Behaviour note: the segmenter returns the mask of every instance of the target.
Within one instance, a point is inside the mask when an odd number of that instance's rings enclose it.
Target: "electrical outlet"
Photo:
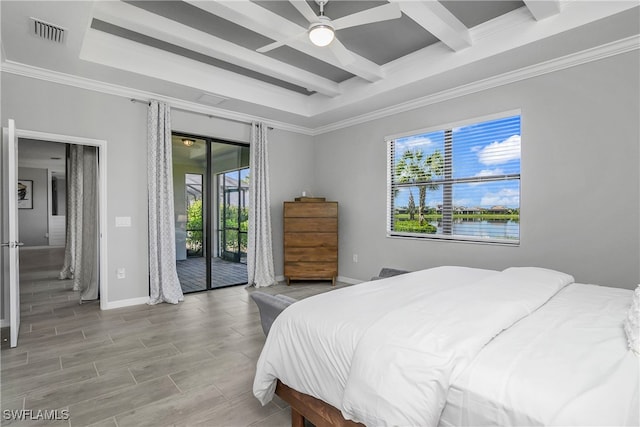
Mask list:
[[[358,263],[358,254],[356,254],[354,253],[352,257],[353,264],[354,263]]]
[[[118,268],[116,272],[117,274],[117,278],[120,279],[124,279],[126,276],[126,271],[124,267],[120,267],[122,268]]]

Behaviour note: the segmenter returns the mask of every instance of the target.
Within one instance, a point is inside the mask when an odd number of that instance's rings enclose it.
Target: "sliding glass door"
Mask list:
[[[219,219],[218,226],[218,254],[224,260],[246,264],[248,220],[248,213],[249,167],[218,174],[217,178]]]
[[[176,224],[176,258],[179,280],[185,293],[247,283],[246,263],[246,254],[248,223],[248,211],[249,145],[240,144],[176,133],[173,137],[174,200]]]

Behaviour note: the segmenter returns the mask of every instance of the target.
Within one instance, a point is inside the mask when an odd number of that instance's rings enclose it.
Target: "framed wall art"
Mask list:
[[[33,209],[33,180],[18,180],[18,186],[17,190],[18,194],[18,209]]]

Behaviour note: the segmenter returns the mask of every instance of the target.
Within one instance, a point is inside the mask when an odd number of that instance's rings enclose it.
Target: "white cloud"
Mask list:
[[[475,175],[475,177],[493,176],[496,175],[504,175],[504,173],[503,169],[499,168],[494,168],[496,169],[486,169],[482,170]]]
[[[515,189],[503,189],[495,193],[488,193],[483,196],[480,204],[483,206],[496,206],[498,205],[514,207],[515,206],[519,206],[519,190]]]
[[[502,164],[513,160],[520,159],[520,155],[521,139],[520,135],[514,135],[501,142],[495,141],[481,149],[478,153],[478,158],[479,162],[485,165],[493,165]]]
[[[486,169],[482,170],[473,176],[476,177],[492,176],[499,175],[504,175],[504,170],[500,168],[497,168],[493,169]],[[484,183],[482,182],[469,182],[471,183],[467,183],[467,185],[472,186],[482,185]]]
[[[435,143],[431,139],[422,135],[417,136],[409,137],[403,139],[399,141],[400,145],[406,150],[412,150],[416,148],[422,148],[430,146]]]

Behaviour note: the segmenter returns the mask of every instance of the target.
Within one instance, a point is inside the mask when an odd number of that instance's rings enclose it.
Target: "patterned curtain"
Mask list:
[[[170,110],[168,104],[151,101],[149,105],[148,116],[148,193],[149,215],[149,258],[150,280],[150,296],[149,305],[164,302],[176,304],[184,299],[176,268],[174,206],[172,166],[172,156]]]
[[[95,300],[99,298],[99,233],[97,220],[98,214],[98,183],[97,179],[98,169],[98,156],[96,147],[77,145],[69,145],[67,167],[67,218],[64,266],[59,274],[60,279],[73,279],[73,290],[80,291],[80,301]]]
[[[269,128],[263,123],[253,123],[250,152],[250,189],[248,243],[247,260],[248,283],[257,287],[265,287],[276,284],[273,261],[269,187],[268,152],[267,132]]]
[[[66,192],[67,196],[66,203],[66,222],[65,253],[63,267],[59,274],[59,279],[73,279],[74,275],[76,247],[77,243],[77,237],[80,232],[80,223],[82,214],[82,210],[79,206],[79,202],[81,198],[82,190],[79,184],[82,182],[82,172],[78,165],[82,163],[78,161],[78,150],[76,145],[67,145],[66,178]],[[80,290],[74,284],[74,291]]]

